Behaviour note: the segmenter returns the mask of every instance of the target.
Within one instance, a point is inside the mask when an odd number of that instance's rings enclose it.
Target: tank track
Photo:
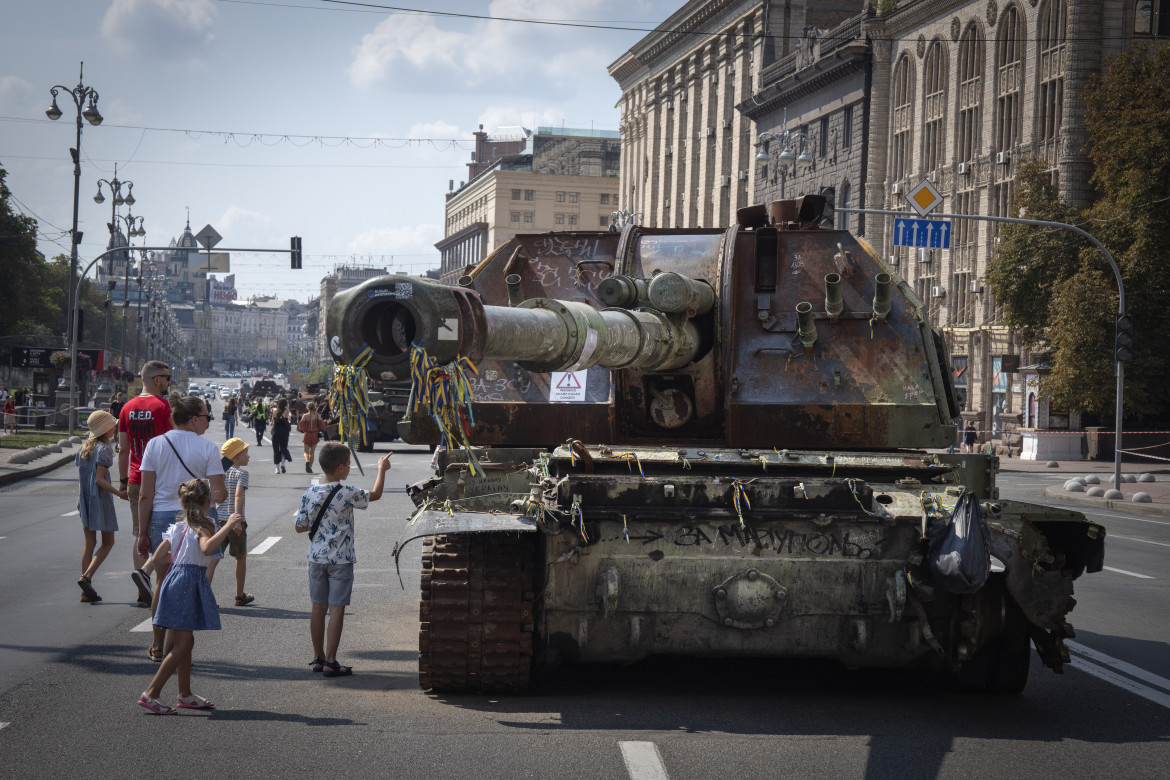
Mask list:
[[[523,690],[529,685],[533,653],[534,543],[531,534],[480,533],[438,536],[424,540],[421,574],[419,652],[419,684],[424,689],[451,692],[502,692]]]

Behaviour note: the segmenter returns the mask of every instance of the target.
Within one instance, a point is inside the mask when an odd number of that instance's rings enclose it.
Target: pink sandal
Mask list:
[[[150,697],[144,692],[136,703],[140,706],[144,707],[154,714],[159,715],[172,715],[177,714],[177,710],[162,703],[158,700]]]
[[[200,696],[192,694],[190,697],[179,697],[176,705],[178,708],[197,709],[210,709],[214,707],[214,704]]]

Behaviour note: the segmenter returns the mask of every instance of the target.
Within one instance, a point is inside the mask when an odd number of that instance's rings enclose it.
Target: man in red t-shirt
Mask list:
[[[143,393],[124,404],[119,415],[119,470],[122,486],[127,488],[132,517],[132,536],[137,539],[139,528],[138,503],[141,479],[139,469],[144,450],[149,440],[172,429],[171,408],[166,396],[171,380],[170,367],[161,361],[148,361],[142,368]],[[137,545],[132,545],[134,569],[131,575],[139,591],[139,603],[149,606],[153,595],[149,578],[153,568],[153,559],[144,559],[137,553]]]

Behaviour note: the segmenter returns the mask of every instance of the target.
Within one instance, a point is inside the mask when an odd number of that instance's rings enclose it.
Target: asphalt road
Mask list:
[[[1030,683],[1020,697],[966,695],[940,690],[911,673],[847,670],[828,662],[656,660],[627,666],[569,667],[526,696],[430,696],[416,687],[418,549],[403,556],[403,589],[394,570],[392,549],[412,508],[401,487],[427,474],[427,449],[397,444],[386,496],[358,518],[356,585],[339,657],[357,672],[352,678],[325,679],[310,672],[305,537],[293,534],[291,518],[309,474],[272,474],[270,449],[254,448],[248,506],[250,549],[278,536],[262,554],[249,557],[248,590],[258,598],[249,608],[222,607],[223,631],[197,634],[193,689],[218,703],[217,710],[153,717],[133,704],[157,667],[146,658],[145,610],[132,605],[129,534],[125,532],[93,584],[106,601],[80,605],[76,579],[81,538],[75,515],[75,470],[68,466],[0,491],[0,773],[0,777],[134,777],[199,773],[302,778],[342,772],[348,777],[495,778],[948,777],[1164,777],[1170,758],[1170,630],[1166,616],[1170,523],[1109,512],[1094,517],[1109,527],[1107,571],[1078,581],[1076,666],[1058,677],[1034,661]],[[1005,497],[1041,497],[1047,476],[1002,475]],[[221,604],[232,604],[231,561],[218,571],[214,589]],[[222,442],[222,425],[216,422],[208,436]],[[351,482],[373,484],[355,470]],[[174,698],[174,682],[164,691],[164,702]],[[122,503],[123,529],[130,514]]]

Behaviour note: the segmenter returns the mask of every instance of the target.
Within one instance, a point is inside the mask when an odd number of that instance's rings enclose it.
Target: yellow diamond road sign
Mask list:
[[[942,202],[942,196],[928,180],[924,180],[906,194],[906,199],[910,206],[921,216],[925,217],[932,210]]]

